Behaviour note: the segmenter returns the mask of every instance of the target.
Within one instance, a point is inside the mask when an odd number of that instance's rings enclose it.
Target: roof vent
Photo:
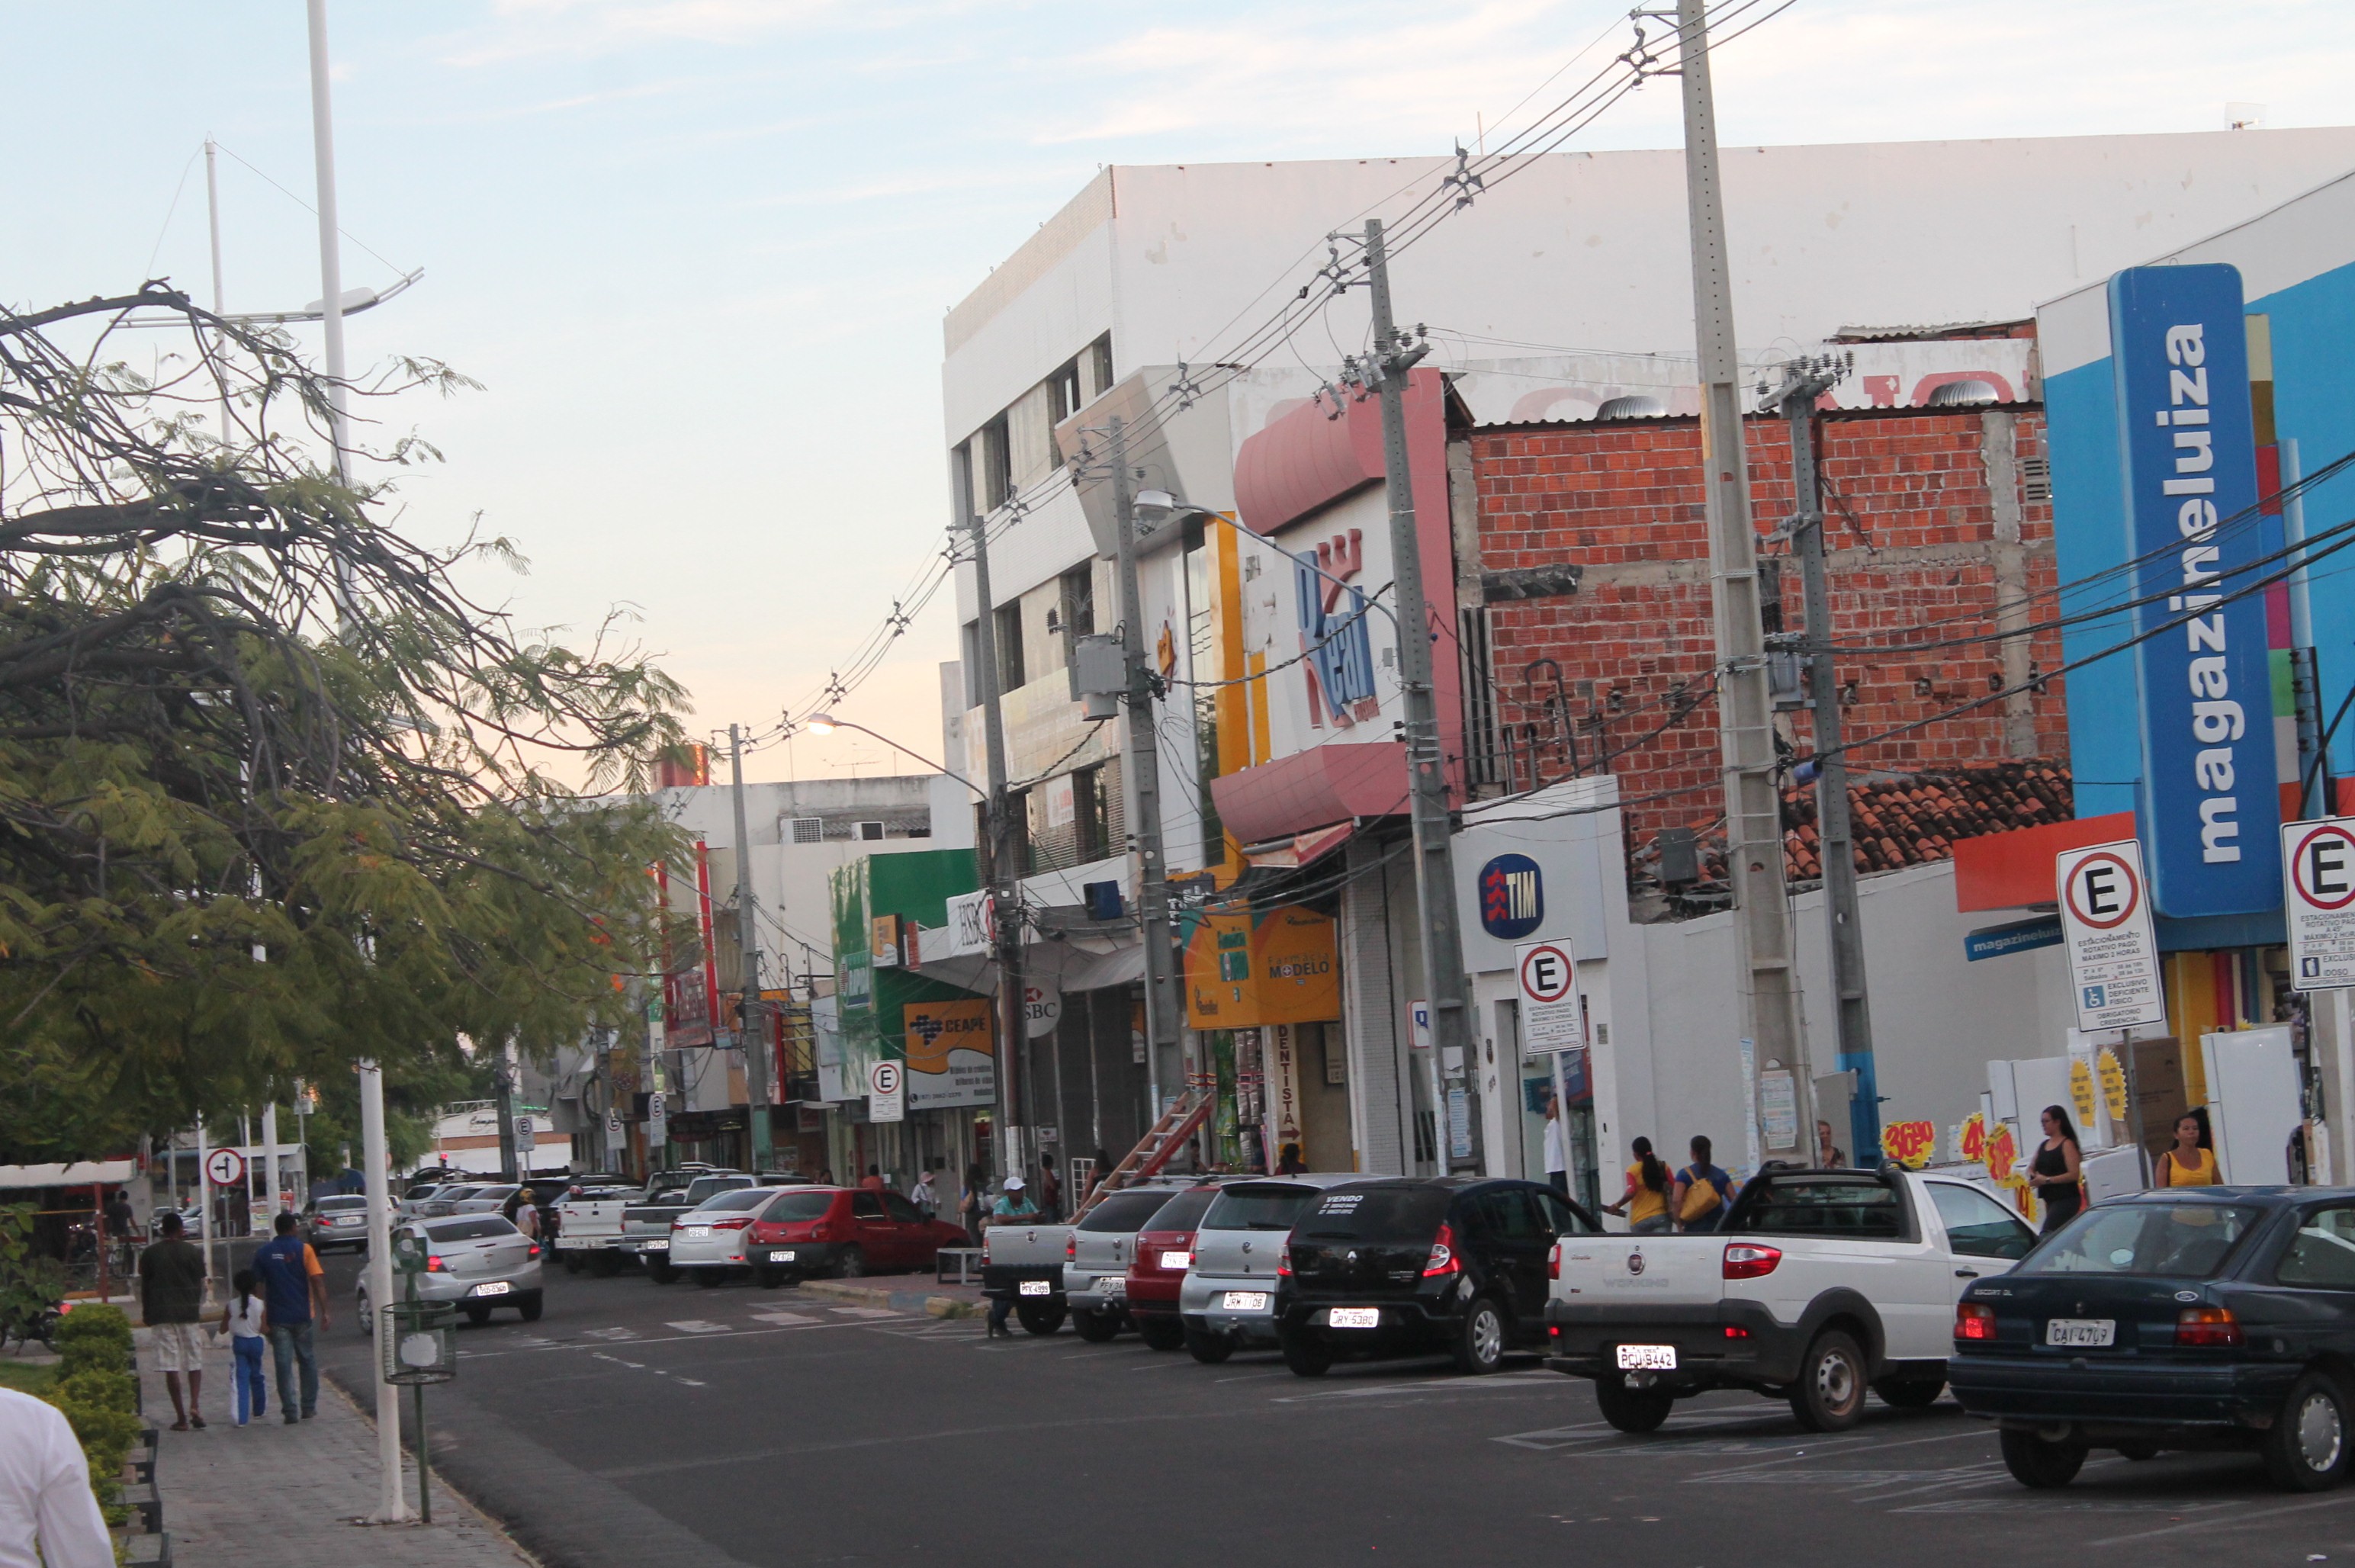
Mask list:
[[[1974,378],[1947,382],[1933,389],[1927,400],[1927,407],[1947,407],[1991,404],[1999,400],[1999,390],[1992,382]]]
[[[822,817],[807,816],[791,818],[791,841],[797,845],[823,842],[825,823]]]
[[[1597,420],[1629,420],[1666,417],[1668,411],[1665,404],[1658,399],[1644,395],[1626,395],[1608,399],[1598,407],[1593,417]]]

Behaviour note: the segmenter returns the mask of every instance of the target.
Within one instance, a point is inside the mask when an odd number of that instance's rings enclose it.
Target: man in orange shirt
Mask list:
[[[264,1288],[267,1318],[278,1379],[281,1407],[288,1424],[315,1415],[319,1382],[315,1351],[315,1333],[329,1327],[329,1309],[323,1269],[313,1248],[295,1234],[296,1216],[282,1211],[274,1220],[275,1237],[253,1253],[252,1268]],[[299,1404],[294,1372],[300,1365]]]

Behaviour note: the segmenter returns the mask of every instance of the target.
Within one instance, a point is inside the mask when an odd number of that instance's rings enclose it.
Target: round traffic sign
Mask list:
[[[1522,955],[1518,967],[1518,982],[1523,996],[1535,1003],[1561,1002],[1570,995],[1575,972],[1568,951],[1551,943],[1533,945]]]
[[[2290,858],[2293,887],[2299,901],[2317,911],[2337,911],[2355,902],[2355,835],[2338,823],[2323,823],[2298,837]]]
[[[2081,923],[2100,930],[2113,929],[2126,923],[2138,907],[2142,894],[2139,878],[2133,866],[2117,854],[2104,850],[2086,855],[2071,868],[2064,891],[2071,914]]]
[[[231,1148],[217,1148],[208,1155],[206,1164],[207,1178],[216,1186],[228,1187],[240,1184],[245,1178],[246,1163],[241,1154]]]
[[[887,1098],[898,1093],[901,1082],[901,1067],[896,1061],[878,1061],[870,1069],[870,1089],[875,1095]]]

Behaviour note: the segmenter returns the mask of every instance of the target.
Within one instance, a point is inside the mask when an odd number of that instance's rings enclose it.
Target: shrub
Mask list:
[[[93,1303],[79,1305],[62,1317],[54,1335],[61,1359],[61,1372],[68,1378],[83,1370],[126,1373],[131,1365],[133,1340],[130,1321],[123,1310],[109,1305]]]
[[[122,1522],[126,1513],[118,1501],[121,1473],[130,1449],[144,1427],[137,1411],[137,1384],[131,1368],[132,1336],[128,1318],[119,1308],[93,1303],[77,1307],[63,1318],[56,1333],[60,1358],[58,1380],[45,1396],[65,1414],[84,1451],[92,1488],[111,1524]]]

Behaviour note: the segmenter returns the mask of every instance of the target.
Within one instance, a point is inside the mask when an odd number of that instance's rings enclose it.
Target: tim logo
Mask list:
[[[1536,931],[1543,920],[1544,911],[1540,869],[1532,859],[1519,854],[1505,854],[1492,859],[1481,869],[1476,884],[1482,926],[1491,936],[1514,941]]]

